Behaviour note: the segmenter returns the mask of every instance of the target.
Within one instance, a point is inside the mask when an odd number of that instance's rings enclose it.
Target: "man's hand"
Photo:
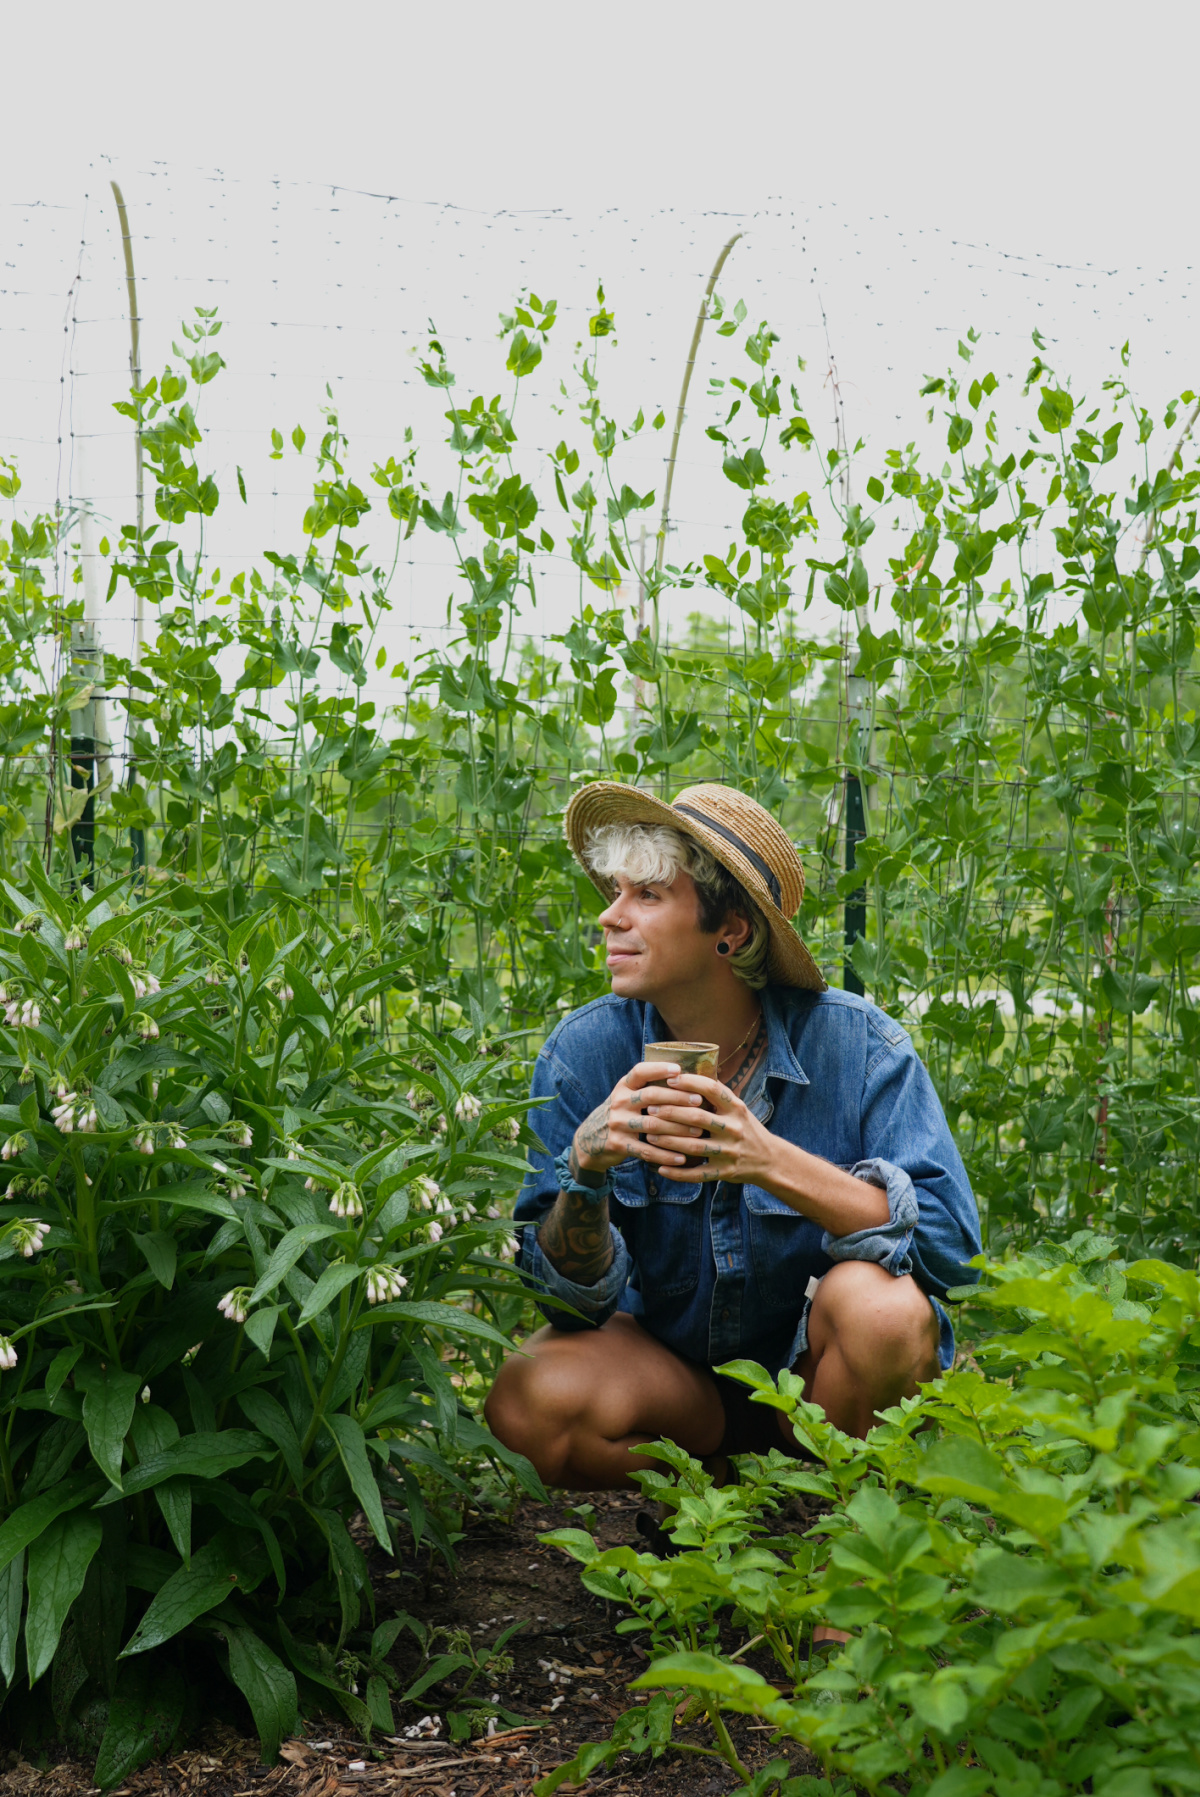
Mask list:
[[[688,1126],[691,1115],[702,1107],[703,1099],[698,1091],[677,1093],[665,1083],[680,1073],[677,1064],[643,1061],[621,1079],[608,1098],[589,1115],[575,1132],[571,1157],[573,1172],[600,1174],[630,1157],[653,1161],[682,1162],[683,1153],[661,1156],[648,1153],[643,1137],[647,1127],[647,1112],[653,1107],[672,1106],[679,1113],[673,1134],[677,1137],[702,1135],[703,1125]],[[712,1086],[715,1082],[701,1080],[701,1085]]]
[[[721,1082],[702,1075],[686,1074],[670,1080],[671,1090],[664,1104],[656,1092],[646,1108],[646,1159],[655,1161],[664,1178],[686,1182],[726,1181],[732,1184],[768,1185],[782,1144],[737,1096]],[[693,1106],[704,1100],[712,1109],[703,1113],[702,1126],[709,1137],[698,1150],[691,1139],[697,1134]],[[702,1166],[680,1167],[686,1154],[704,1156]]]
[[[648,1108],[648,1135],[641,1154],[656,1165],[661,1178],[687,1183],[719,1181],[762,1188],[837,1237],[884,1226],[890,1215],[887,1192],[771,1133],[738,1096],[718,1081],[701,1075],[683,1074],[668,1082],[672,1088],[667,1104],[651,1103]],[[712,1114],[704,1111],[698,1119],[692,1107],[698,1094],[712,1106]],[[701,1166],[680,1167],[688,1150],[705,1157]],[[699,1122],[710,1138],[695,1149],[693,1121]]]

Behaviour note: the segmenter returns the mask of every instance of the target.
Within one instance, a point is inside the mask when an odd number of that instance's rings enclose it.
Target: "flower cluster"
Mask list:
[[[408,1283],[406,1278],[391,1266],[373,1267],[368,1271],[366,1284],[368,1301],[371,1305],[397,1298]]]
[[[159,981],[153,973],[144,970],[132,974],[131,981],[136,998],[141,999],[149,995],[158,993],[161,989]],[[157,1037],[158,1031],[156,1026],[153,1033]]]
[[[144,1040],[154,1040],[159,1038],[160,1032],[158,1022],[147,1013],[139,1011],[133,1014],[131,1022],[137,1034]]]
[[[49,1233],[50,1225],[37,1219],[22,1219],[13,1223],[7,1231],[8,1238],[12,1246],[19,1251],[24,1258],[29,1259],[42,1250],[46,1238]]]
[[[244,1323],[248,1314],[251,1296],[251,1287],[238,1287],[230,1290],[219,1300],[217,1308],[227,1319],[236,1324]]]
[[[455,1107],[455,1117],[461,1121],[474,1121],[481,1115],[482,1107],[481,1101],[474,1093],[464,1092],[457,1101]]]
[[[16,1347],[8,1337],[0,1335],[0,1370],[11,1371],[17,1364],[18,1356]]]
[[[68,932],[64,939],[64,947],[67,952],[77,952],[83,950],[87,947],[88,938],[86,932],[79,926],[73,926]]]
[[[51,1110],[51,1118],[61,1133],[68,1134],[77,1131],[84,1133],[93,1133],[97,1130],[99,1121],[97,1109],[88,1096],[82,1097],[60,1084],[56,1094],[58,1102]]]
[[[441,1196],[441,1187],[427,1175],[417,1175],[412,1181],[409,1188],[421,1208],[427,1211],[433,1208],[433,1204]]]
[[[5,1140],[0,1149],[0,1159],[7,1160],[15,1158],[25,1151],[30,1146],[30,1138],[23,1132],[18,1132]]]
[[[3,1195],[5,1199],[14,1199],[26,1196],[42,1202],[51,1196],[52,1188],[50,1180],[43,1175],[32,1176],[25,1174],[17,1174],[10,1181]]]
[[[22,1000],[19,993],[11,997],[5,996],[5,1022],[11,1027],[23,1026],[36,1028],[40,1025],[41,1017],[40,1007],[34,999]]]
[[[357,1188],[352,1182],[342,1181],[335,1187],[328,1207],[331,1213],[341,1219],[354,1219],[363,1216],[363,1208],[360,1194]]]
[[[247,1121],[240,1119],[235,1119],[228,1122],[224,1127],[224,1134],[234,1147],[247,1150],[253,1146],[253,1132],[251,1126]]]
[[[519,1141],[520,1129],[518,1121],[514,1116],[501,1120],[492,1126],[492,1133],[497,1139],[510,1144],[515,1144]]]

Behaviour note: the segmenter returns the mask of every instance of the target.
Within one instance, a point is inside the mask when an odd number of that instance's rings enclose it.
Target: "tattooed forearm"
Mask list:
[[[596,1285],[614,1260],[607,1199],[589,1201],[572,1194],[560,1192],[555,1204],[538,1231],[538,1242],[548,1259],[565,1278],[583,1286]]]
[[[607,1099],[586,1118],[577,1131],[572,1151],[580,1157],[600,1156],[604,1153],[608,1142],[611,1104]]]

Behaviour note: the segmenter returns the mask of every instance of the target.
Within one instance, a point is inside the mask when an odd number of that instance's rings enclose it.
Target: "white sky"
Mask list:
[[[1191,228],[1195,124],[1185,94],[1200,34],[1197,5],[1015,0],[1010,5],[762,3],[752,8],[626,0],[518,12],[469,0],[442,7],[214,0],[202,9],[67,0],[6,18],[5,197],[0,209],[0,453],[18,453],[33,504],[67,490],[117,523],[128,517],[129,444],[108,404],[124,386],[124,294],[108,174],[123,181],[137,241],[147,371],[160,367],[179,319],[195,304],[221,304],[228,372],[206,395],[222,501],[215,539],[226,569],[267,545],[295,546],[303,504],[301,467],[265,460],[269,426],[315,425],[326,378],[334,384],[358,471],[397,448],[403,423],[436,442],[439,406],[411,368],[431,313],[463,371],[458,393],[498,390],[493,320],[524,280],[563,306],[557,354],[526,409],[531,444],[573,434],[547,410],[601,275],[620,326],[613,366],[617,414],[673,404],[702,282],[725,235],[746,228],[720,289],[781,329],[784,354],[809,358],[805,399],[814,426],[828,425],[819,291],[845,386],[851,431],[882,449],[914,431],[918,377],[943,369],[968,324],[985,331],[981,361],[1021,379],[1034,324],[1048,336],[1055,361],[1095,394],[1130,336],[1134,379],[1149,403],[1200,381]],[[702,436],[706,375],[730,353],[713,338],[697,374],[677,479],[678,556],[717,546],[739,506]],[[449,581],[426,537],[400,580],[397,624],[423,630],[443,616]],[[617,476],[659,486],[663,441],[634,453]],[[561,628],[572,586],[549,583],[539,624]],[[68,290],[78,267],[82,274],[62,387]],[[237,508],[233,466],[244,466],[253,504]],[[786,470],[791,490],[816,481],[812,461]],[[59,399],[65,397],[65,467],[57,451]]]

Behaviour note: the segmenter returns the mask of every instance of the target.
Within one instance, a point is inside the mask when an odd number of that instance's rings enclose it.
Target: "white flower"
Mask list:
[[[253,1134],[250,1124],[244,1120],[236,1120],[226,1126],[226,1132],[233,1146],[244,1149],[250,1149],[253,1144]]]
[[[36,1028],[40,1025],[41,1017],[40,1007],[33,999],[24,1001],[20,1014],[20,1023],[28,1027]]]
[[[140,1401],[144,1404],[149,1403],[151,1398],[151,1389],[148,1385],[144,1385],[140,1393]]]
[[[462,1121],[475,1120],[481,1115],[482,1103],[476,1095],[466,1092],[461,1095],[455,1106],[455,1117]]]
[[[502,1214],[498,1207],[493,1205],[487,1207],[486,1214],[487,1218],[494,1220],[499,1220]]]
[[[462,1206],[462,1215],[464,1219],[470,1219],[475,1217],[477,1213],[474,1205],[468,1202]]]
[[[440,1114],[434,1124],[434,1133],[441,1135],[446,1133],[448,1126],[447,1120],[444,1114]]]
[[[87,1104],[78,1119],[78,1128],[84,1133],[93,1133],[97,1130],[99,1119],[95,1105]]]
[[[17,933],[37,933],[45,920],[41,913],[35,911],[24,915],[14,926]]]
[[[407,1284],[407,1279],[392,1267],[376,1267],[369,1271],[367,1277],[367,1298],[371,1305],[397,1298]]]
[[[132,1022],[137,1034],[144,1040],[154,1040],[159,1038],[160,1032],[158,1023],[145,1012],[139,1012],[134,1014]]]
[[[229,1197],[233,1199],[239,1199],[245,1196],[248,1189],[246,1185],[241,1183],[236,1180],[231,1180],[227,1183],[226,1190]]]
[[[9,1001],[6,1006],[5,1013],[5,1021],[11,1027],[18,1027],[20,1019],[20,1001]]]
[[[159,993],[161,989],[160,983],[157,977],[151,972],[147,972],[145,978],[148,992],[153,995]]]
[[[223,1175],[229,1172],[228,1167],[222,1162],[214,1158],[211,1163],[214,1170]]]
[[[159,1093],[159,1080],[155,1078],[151,1080],[150,1089],[152,1100],[156,1101]]]
[[[278,997],[281,1004],[285,1006],[291,1004],[294,999],[294,990],[289,984],[281,984],[278,989]]]
[[[139,975],[134,974],[131,981],[135,996],[140,999],[146,996],[148,989],[147,985]]]
[[[299,1144],[294,1140],[289,1138],[285,1138],[284,1145],[286,1152],[286,1157],[289,1161],[301,1158],[301,1153]]]
[[[364,1212],[359,1192],[352,1182],[342,1181],[335,1188],[328,1207],[333,1214],[342,1219],[351,1219],[361,1217]]]
[[[24,1258],[30,1259],[43,1248],[45,1238],[49,1232],[50,1225],[36,1219],[22,1219],[12,1224],[8,1233],[12,1246],[18,1250]]]
[[[215,965],[209,965],[204,976],[205,984],[211,987],[217,987],[224,984],[225,977],[221,970]]]
[[[219,1301],[217,1308],[229,1320],[237,1324],[244,1323],[248,1313],[251,1293],[248,1287],[231,1288]],[[193,1354],[199,1349],[188,1351]]]
[[[12,1370],[17,1364],[18,1356],[16,1348],[8,1337],[0,1335],[0,1370]]]
[[[435,1244],[439,1243],[442,1239],[444,1232],[442,1225],[435,1220],[428,1225],[429,1238],[431,1242]]]
[[[438,1198],[434,1208],[440,1219],[440,1225],[443,1229],[447,1228],[452,1229],[456,1226],[457,1218],[449,1199],[443,1195]]]
[[[497,1139],[511,1143],[516,1143],[519,1139],[520,1130],[518,1120],[514,1117],[510,1117],[495,1124],[492,1129],[492,1133]]]
[[[155,1147],[155,1133],[152,1127],[143,1127],[136,1132],[134,1139],[134,1147],[137,1152],[146,1155],[153,1155]]]
[[[6,1139],[0,1150],[0,1159],[7,1160],[12,1159],[26,1150],[29,1145],[29,1138],[25,1133],[19,1132]]]
[[[426,1175],[417,1175],[410,1184],[410,1190],[418,1201],[421,1209],[430,1211],[434,1202],[440,1195],[440,1186]]]
[[[405,1102],[408,1107],[414,1109],[418,1108],[421,1095],[416,1087],[409,1087],[405,1094]],[[0,987],[0,996],[4,990]]]
[[[179,1128],[173,1126],[169,1139],[169,1147],[176,1150],[186,1149],[187,1145],[186,1137]]]
[[[10,1001],[10,997],[8,989],[4,983],[0,983],[0,1004],[7,1006]]]
[[[73,1278],[67,1278],[64,1282],[64,1289],[74,1295],[82,1295],[83,1288],[79,1281]]]
[[[64,949],[69,952],[77,952],[87,947],[87,934],[78,926],[74,926],[68,933],[64,940]]]
[[[133,960],[132,952],[125,946],[121,944],[111,944],[107,951],[126,967],[132,966]]]

